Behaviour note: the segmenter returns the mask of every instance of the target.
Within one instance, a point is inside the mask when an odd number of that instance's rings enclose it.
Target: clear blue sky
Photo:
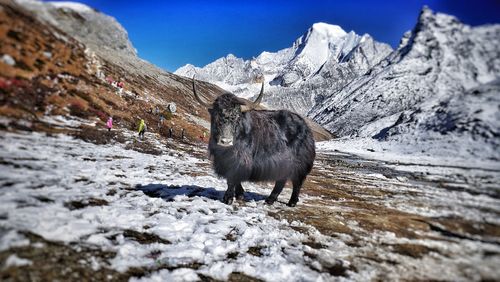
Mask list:
[[[340,1],[298,1],[292,0],[280,1],[262,0],[240,1],[203,1],[189,0],[171,1],[167,0],[131,1],[73,0],[84,3],[114,17],[125,27],[134,46],[139,51],[139,56],[169,71],[174,71],[179,67],[188,63],[198,66],[202,66],[230,53],[246,59],[257,56],[263,51],[275,51],[291,46],[292,42],[306,31],[314,22],[323,22],[340,25],[346,31],[354,30],[358,34],[368,33],[378,40],[389,44],[395,47],[404,32],[413,28],[422,5],[426,5],[435,11],[456,15],[462,22],[473,25],[489,23],[500,23],[500,0],[430,0],[426,1],[414,0],[350,1],[346,0]]]

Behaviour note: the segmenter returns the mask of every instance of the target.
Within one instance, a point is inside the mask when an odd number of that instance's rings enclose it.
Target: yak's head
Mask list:
[[[193,90],[195,98],[199,103],[207,108],[211,116],[211,139],[216,142],[217,145],[226,147],[227,146],[232,146],[239,126],[240,120],[244,112],[251,110],[257,107],[262,99],[264,90],[264,83],[262,83],[261,91],[256,101],[252,103],[238,97],[231,93],[227,93],[220,96],[210,105],[203,101],[198,95],[196,91],[195,82],[193,76]]]

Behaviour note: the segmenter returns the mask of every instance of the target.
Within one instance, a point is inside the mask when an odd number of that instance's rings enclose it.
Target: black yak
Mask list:
[[[274,188],[266,200],[266,204],[273,204],[281,192],[287,180],[291,180],[293,185],[293,191],[287,206],[295,206],[299,199],[299,195],[302,184],[312,168],[315,157],[315,145],[312,132],[302,117],[287,110],[255,110],[263,97],[264,89],[264,82],[261,91],[255,102],[251,103],[230,93],[222,94],[210,105],[201,100],[196,91],[195,82],[193,77],[193,90],[196,101],[208,108],[211,118],[211,126],[208,150],[213,162],[213,167],[217,175],[226,179],[228,187],[223,198],[224,203],[231,204],[235,196],[238,200],[243,199],[244,190],[240,182],[276,181]]]

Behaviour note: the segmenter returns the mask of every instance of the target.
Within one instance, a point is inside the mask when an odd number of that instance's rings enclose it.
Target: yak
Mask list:
[[[242,200],[244,196],[243,182],[275,181],[275,185],[270,195],[266,198],[265,202],[270,205],[274,203],[289,179],[293,185],[293,192],[287,205],[293,207],[297,204],[301,187],[306,177],[312,169],[315,156],[315,144],[312,132],[302,117],[295,113],[285,110],[255,110],[259,105],[264,93],[264,82],[262,85],[260,93],[253,103],[238,97],[231,93],[225,93],[217,97],[211,105],[203,101],[199,96],[196,90],[194,76],[192,85],[195,98],[199,103],[207,108],[210,114],[211,124],[208,149],[209,155],[213,162],[213,168],[216,174],[227,180],[227,189],[223,198],[224,203],[231,205],[235,196],[237,200]]]

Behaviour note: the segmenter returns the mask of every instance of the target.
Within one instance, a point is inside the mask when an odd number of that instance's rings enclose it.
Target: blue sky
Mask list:
[[[73,0],[84,3],[114,17],[125,27],[134,46],[139,51],[139,56],[169,71],[174,71],[179,67],[188,63],[198,66],[202,66],[230,53],[246,59],[257,56],[263,51],[275,51],[288,47],[315,22],[323,22],[340,25],[346,31],[354,30],[358,34],[368,33],[378,40],[396,47],[403,33],[413,27],[422,6],[426,5],[435,11],[456,15],[462,22],[473,25],[489,23],[500,23],[500,0],[434,0],[422,1],[418,0],[382,1],[313,1],[297,1],[293,0],[281,1],[260,0],[244,1],[199,1],[195,0],[173,1],[158,0],[144,1],[131,1]]]

